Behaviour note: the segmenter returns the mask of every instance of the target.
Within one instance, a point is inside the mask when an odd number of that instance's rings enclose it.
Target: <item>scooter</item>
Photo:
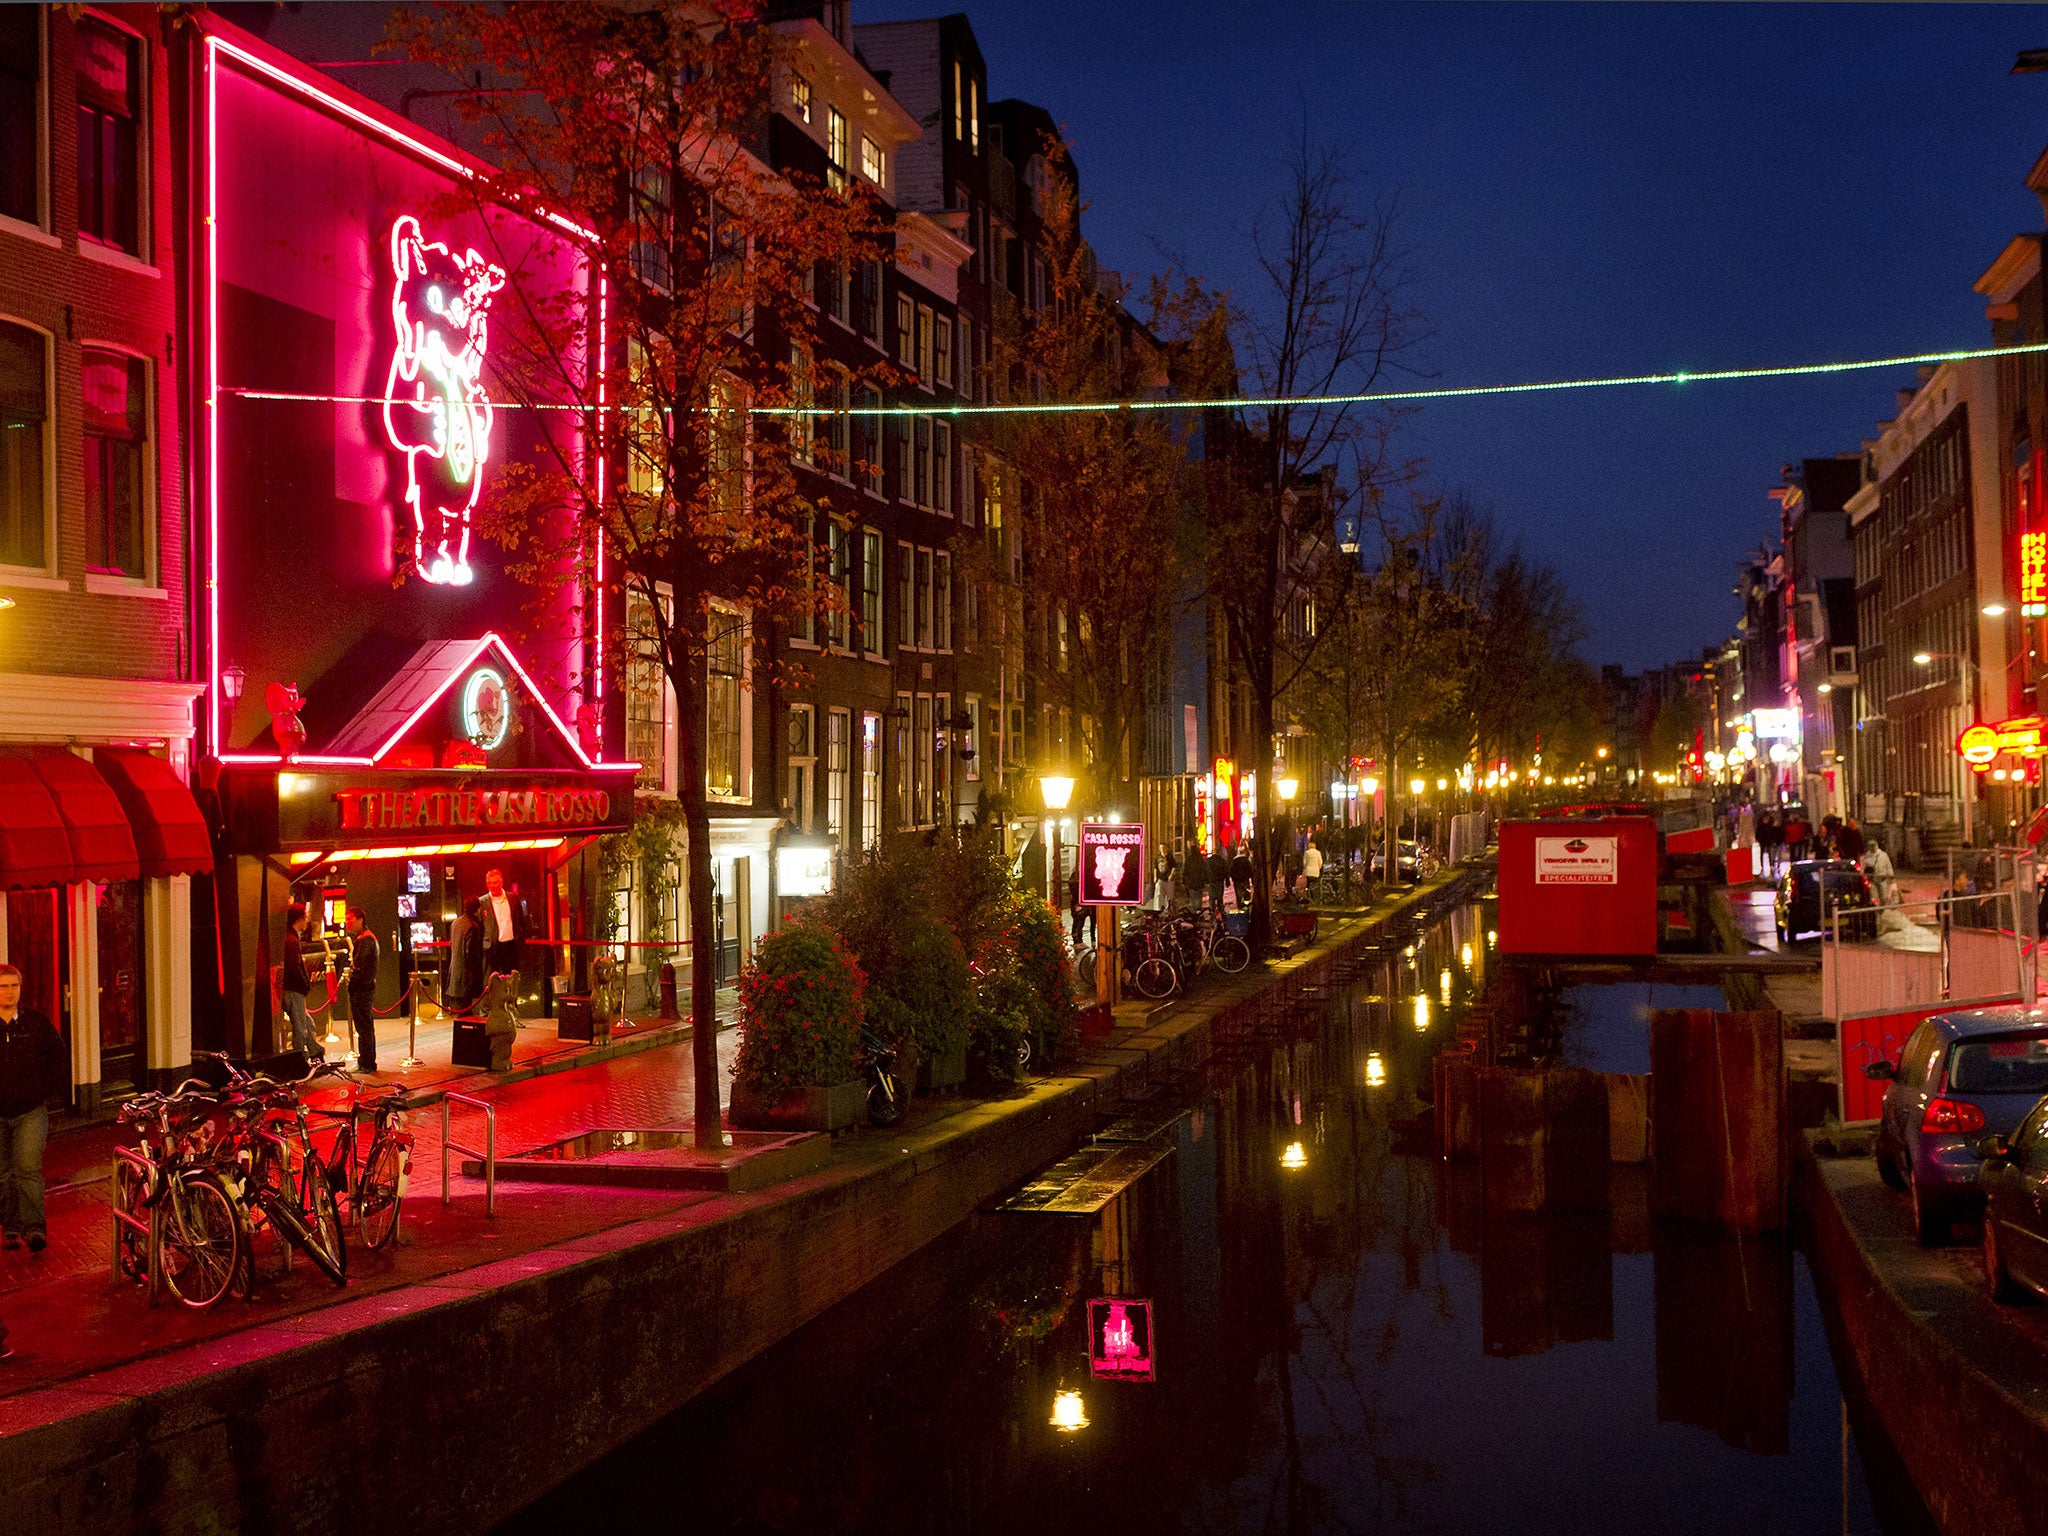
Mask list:
[[[870,1124],[881,1129],[892,1126],[900,1120],[909,1094],[896,1068],[898,1051],[871,1031],[863,1029],[861,1033],[862,1073],[868,1083],[867,1106]]]

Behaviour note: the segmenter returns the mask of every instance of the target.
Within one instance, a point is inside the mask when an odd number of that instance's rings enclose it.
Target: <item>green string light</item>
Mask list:
[[[1929,352],[1844,361],[1697,371],[1688,370],[1539,381],[1334,394],[1147,399],[1103,402],[1041,402],[824,407],[812,406],[749,406],[755,416],[821,419],[844,417],[990,417],[1060,415],[1085,413],[1306,408],[1415,403],[1603,389],[1810,377],[2048,353],[2048,340],[2007,346]],[[376,396],[346,396],[247,389],[228,386],[221,393],[244,399],[287,402],[374,405],[413,403]],[[597,408],[571,403],[505,403],[493,408],[586,412]],[[632,412],[634,407],[601,407],[610,414]]]

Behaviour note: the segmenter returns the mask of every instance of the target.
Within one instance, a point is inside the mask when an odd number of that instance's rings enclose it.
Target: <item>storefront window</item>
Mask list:
[[[134,1080],[137,1054],[143,1037],[145,998],[142,931],[142,886],[140,881],[117,881],[98,886],[97,929],[99,980],[99,1027],[103,1082]]]

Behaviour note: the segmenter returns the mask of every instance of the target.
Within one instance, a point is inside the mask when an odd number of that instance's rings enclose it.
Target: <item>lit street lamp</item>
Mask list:
[[[1060,818],[1057,813],[1064,811],[1069,803],[1075,782],[1070,776],[1040,775],[1041,793],[1046,811],[1053,813],[1048,818],[1051,828],[1050,846],[1052,862],[1051,879],[1053,909],[1056,915],[1060,909],[1059,889],[1062,878],[1060,851]],[[1085,1417],[1081,1424],[1073,1427],[1085,1427]]]

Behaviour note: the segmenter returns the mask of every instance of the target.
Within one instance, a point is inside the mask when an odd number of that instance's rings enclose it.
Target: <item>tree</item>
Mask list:
[[[1207,441],[1205,561],[1209,600],[1222,617],[1233,659],[1249,686],[1251,762],[1270,778],[1276,702],[1309,660],[1327,629],[1300,621],[1303,599],[1318,589],[1344,590],[1354,566],[1336,549],[1335,522],[1374,513],[1409,472],[1391,456],[1392,411],[1351,398],[1381,386],[1416,338],[1415,320],[1400,304],[1395,204],[1361,205],[1357,180],[1341,153],[1311,146],[1305,126],[1288,162],[1282,196],[1252,232],[1259,284],[1249,303],[1237,307],[1189,280],[1154,286],[1156,324],[1180,343],[1183,373],[1202,394],[1236,394],[1242,374],[1247,403],[1233,412],[1228,441]],[[1266,816],[1254,844],[1253,943],[1262,948],[1271,936],[1272,817]]]
[[[1104,410],[1007,416],[1001,442],[1012,462],[1027,466],[1034,497],[1019,520],[1027,630],[1048,640],[1029,649],[1039,696],[1060,708],[1079,731],[1081,758],[1066,765],[1082,782],[1082,805],[1102,809],[1116,804],[1142,711],[1145,678],[1169,643],[1172,611],[1181,589],[1183,532],[1192,484],[1186,447],[1165,414]],[[1020,323],[1001,338],[1000,359],[1018,385],[1052,402],[1108,405],[1137,399],[1165,384],[1163,358],[1099,281],[1095,261],[1080,232],[1081,204],[1066,145],[1047,142],[1040,250],[1048,276],[1047,300],[1027,326]]]
[[[608,283],[601,317],[584,300],[513,287],[500,385],[517,404],[574,400],[577,409],[534,412],[544,451],[536,461],[506,466],[478,519],[536,591],[571,583],[632,620],[606,636],[616,677],[633,662],[660,667],[680,710],[678,793],[686,835],[688,927],[693,956],[715,953],[707,789],[707,685],[714,656],[726,661],[750,644],[749,619],[817,602],[811,503],[800,493],[790,460],[811,445],[810,418],[773,415],[812,404],[801,360],[819,322],[806,298],[818,268],[859,262],[877,253],[878,214],[856,184],[834,185],[773,171],[758,152],[788,45],[747,0],[633,5],[454,5],[396,15],[392,42],[475,90],[454,100],[498,169],[467,187],[476,202],[537,208],[579,229]],[[692,965],[696,1136],[699,1146],[722,1146],[712,965]]]

